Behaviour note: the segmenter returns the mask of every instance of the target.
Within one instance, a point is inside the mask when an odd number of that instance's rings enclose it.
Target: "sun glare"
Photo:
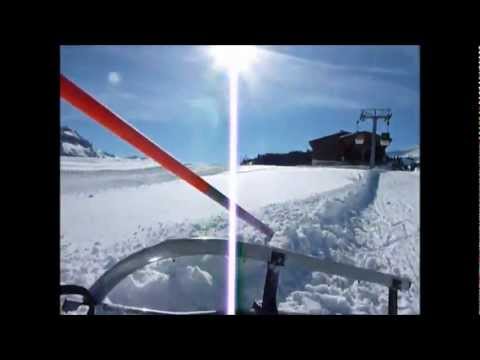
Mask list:
[[[225,68],[231,71],[235,71],[239,72],[246,71],[252,64],[258,60],[258,52],[255,46],[245,45],[219,45],[210,47],[210,53],[214,60],[215,66]]]
[[[213,46],[209,47],[210,55],[214,58],[214,67],[226,69],[229,77],[229,122],[230,126],[229,137],[229,196],[230,200],[229,205],[229,226],[227,280],[227,300],[226,313],[234,316],[236,307],[236,244],[237,232],[236,222],[237,184],[236,179],[238,155],[237,154],[238,132],[238,82],[240,73],[248,70],[250,65],[257,61],[258,55],[257,50],[255,46],[240,45],[231,45],[225,46]]]

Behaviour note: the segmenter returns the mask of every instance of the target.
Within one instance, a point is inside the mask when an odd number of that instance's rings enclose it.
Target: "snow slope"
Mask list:
[[[74,244],[95,241],[100,241],[103,245],[131,237],[137,228],[148,227],[159,223],[178,222],[191,222],[216,216],[227,216],[225,209],[183,181],[175,180],[168,182],[162,182],[145,186],[113,187],[96,193],[80,192],[62,193],[61,202],[61,216],[62,234]],[[352,181],[354,173],[330,168],[326,173],[320,169],[300,168],[285,168],[265,167],[258,169],[242,169],[240,173],[238,195],[240,204],[251,211],[274,202],[281,202],[306,197],[316,192],[329,190],[347,184]],[[207,181],[224,193],[228,195],[228,173],[224,172],[219,174],[204,177]],[[96,174],[100,178],[106,175]]]
[[[366,170],[304,167],[246,166],[240,168],[238,176],[239,203],[272,227],[275,232],[271,245],[303,253],[410,277],[414,283],[408,292],[399,294],[399,313],[419,313],[419,174],[398,172],[370,172]],[[209,236],[228,237],[227,211],[182,181],[174,180],[139,185],[105,187],[92,194],[73,188],[61,194],[61,281],[89,286],[107,269],[117,261],[142,248],[172,237]],[[127,305],[144,306],[173,311],[204,310],[223,307],[225,288],[225,257],[200,256],[157,262],[128,277],[111,292],[109,301]],[[325,314],[346,313],[385,314],[387,305],[387,289],[376,285],[353,282],[336,276],[307,272],[301,269],[283,269],[280,277],[279,308],[283,310]],[[266,264],[247,261],[239,263],[240,306],[248,308],[253,300],[261,297]],[[249,242],[263,242],[263,236],[240,220],[238,226],[239,240]],[[228,193],[228,173],[218,173],[203,177],[221,191]],[[97,178],[104,176],[101,171],[97,171]]]
[[[93,195],[101,191],[114,188],[129,187],[137,187],[143,185],[149,185],[177,179],[176,177],[163,169],[151,159],[101,158],[74,157],[61,157],[61,194],[80,193],[85,193],[88,195]],[[187,166],[201,175],[213,174],[224,171],[223,166],[193,165]]]
[[[159,166],[157,163],[150,159],[137,159],[113,158],[76,157],[70,156],[61,156],[61,170],[67,172],[76,172],[83,171],[81,172],[102,171],[121,171],[138,170],[152,168],[158,168]]]

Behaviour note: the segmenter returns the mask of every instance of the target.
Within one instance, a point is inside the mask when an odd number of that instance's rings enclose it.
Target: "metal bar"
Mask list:
[[[269,263],[267,266],[267,271],[264,286],[261,306],[254,302],[254,308],[256,313],[261,314],[270,315],[274,315],[278,314],[278,311],[276,298],[279,280],[279,269],[275,266]]]
[[[284,265],[285,258],[282,253],[272,251],[271,258],[267,265],[267,271],[264,286],[263,296],[260,311],[261,314],[278,314],[277,301],[277,293],[279,281],[280,269],[279,267]]]
[[[117,263],[103,274],[89,289],[97,304],[101,303],[112,289],[123,279],[137,270],[142,268],[147,264],[165,259],[196,255],[219,255],[224,256],[228,254],[228,240],[224,239],[207,238],[194,238],[190,239],[176,239],[166,240],[156,245],[148,247],[130,255]]]
[[[391,286],[389,286],[388,301],[388,314],[391,315],[397,315],[398,311],[398,289],[402,288],[401,287],[401,284],[398,279],[393,279]]]
[[[268,267],[264,287],[262,302],[262,313],[267,314],[276,314],[278,313],[276,297],[278,288],[280,271],[276,266],[269,264],[268,263]]]
[[[179,177],[224,207],[228,210],[229,206],[229,198],[215,188],[199,176],[185,166],[136,129],[130,124],[98,101],[62,74],[60,76],[60,93],[62,98],[94,120],[137,149],[154,160],[166,169]],[[237,213],[238,217],[266,235],[268,240],[273,236],[273,231],[265,224],[236,204]]]
[[[190,238],[186,239],[170,239],[153,246],[141,250],[129,256],[116,264],[102,275],[89,289],[97,304],[101,303],[111,290],[124,278],[149,263],[164,259],[196,255],[217,255],[224,256],[228,254],[228,240],[213,238]],[[260,261],[264,261],[272,258],[272,252],[283,254],[285,266],[291,266],[297,268],[337,275],[357,280],[372,282],[389,287],[394,287],[399,290],[408,290],[410,286],[410,280],[392,275],[318,258],[294,253],[286,250],[262,245],[237,242],[237,256]]]
[[[397,289],[393,287],[389,287],[388,290],[389,291],[388,296],[388,315],[397,315],[398,313],[398,291]]]
[[[373,124],[372,127],[371,145],[370,158],[370,168],[376,167],[375,166],[375,162],[376,140],[377,120],[378,120],[376,116],[375,115],[372,119]]]

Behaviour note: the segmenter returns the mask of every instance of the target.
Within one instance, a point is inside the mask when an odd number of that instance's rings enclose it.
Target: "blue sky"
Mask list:
[[[390,107],[393,113],[390,130],[393,141],[388,150],[406,149],[419,143],[419,48],[415,46],[259,46],[257,60],[247,72],[241,74],[239,93],[239,158],[267,152],[282,152],[307,149],[309,140],[342,130],[354,131],[361,108]],[[182,162],[228,164],[228,81],[225,72],[215,68],[207,46],[61,46],[61,72],[124,118]],[[100,149],[120,155],[138,154],[133,148],[65,102],[61,101],[61,123],[75,129]],[[370,130],[369,125],[362,124],[360,130]]]

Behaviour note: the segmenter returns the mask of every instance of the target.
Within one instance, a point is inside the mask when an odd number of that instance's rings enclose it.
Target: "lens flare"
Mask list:
[[[228,253],[227,308],[227,314],[231,315],[235,315],[236,301],[236,239],[237,235],[236,232],[237,228],[236,217],[237,189],[237,164],[238,122],[238,72],[234,69],[229,70],[229,113],[230,117],[229,146],[229,196],[230,200],[229,205],[229,220]]]
[[[237,259],[236,255],[237,223],[236,213],[237,195],[237,169],[238,158],[237,154],[238,134],[238,86],[239,74],[248,70],[250,65],[258,60],[258,53],[255,46],[241,45],[224,45],[220,46],[210,46],[210,54],[214,60],[216,67],[224,68],[228,71],[229,85],[229,122],[230,126],[229,137],[229,224],[228,247],[227,288],[227,308],[226,313],[234,316],[236,308],[236,269]]]

